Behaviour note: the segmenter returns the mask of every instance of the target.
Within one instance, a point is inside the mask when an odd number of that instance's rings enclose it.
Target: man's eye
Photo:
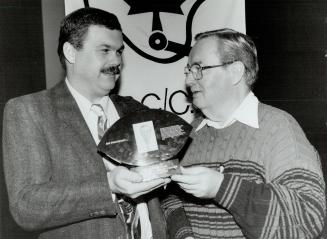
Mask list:
[[[102,49],[102,52],[105,53],[109,53],[111,51],[108,49]]]
[[[123,50],[119,50],[116,52],[118,53],[116,54],[121,56],[123,54]]]

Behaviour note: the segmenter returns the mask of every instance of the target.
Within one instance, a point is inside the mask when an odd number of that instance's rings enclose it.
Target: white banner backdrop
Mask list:
[[[65,9],[66,15],[77,9],[89,6],[106,10],[116,14],[123,28],[125,49],[124,54],[124,66],[121,77],[119,95],[131,95],[137,100],[152,108],[160,108],[177,114],[189,122],[193,119],[193,115],[190,102],[187,101],[187,95],[184,78],[184,68],[190,48],[194,42],[194,36],[200,32],[228,27],[245,33],[245,0],[137,0],[65,0]]]

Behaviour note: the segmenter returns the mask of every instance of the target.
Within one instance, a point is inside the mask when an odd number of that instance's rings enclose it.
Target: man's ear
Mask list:
[[[240,61],[235,61],[235,62],[231,64],[230,68],[231,72],[233,75],[232,79],[232,83],[235,85],[239,83],[243,78],[243,76],[245,72],[245,68],[244,64]]]
[[[66,59],[69,63],[74,64],[75,62],[75,58],[76,50],[73,45],[68,42],[65,42],[63,46],[63,52]]]

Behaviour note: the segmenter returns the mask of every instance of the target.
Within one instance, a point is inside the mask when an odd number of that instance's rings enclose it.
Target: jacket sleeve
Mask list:
[[[3,123],[3,150],[4,170],[9,199],[9,204],[10,210],[16,222],[22,227],[27,230],[37,230],[60,226],[96,217],[116,215],[116,210],[112,201],[106,176],[101,174],[97,175],[92,174],[84,176],[84,180],[71,180],[69,182],[62,180],[53,174],[55,166],[52,164],[51,147],[48,143],[43,131],[35,121],[36,106],[31,107],[24,103],[24,100],[19,100],[15,99],[8,102],[5,108]],[[62,155],[64,160],[65,151],[55,155]],[[78,169],[76,169],[75,173],[78,173]]]
[[[320,233],[323,227],[324,219],[326,213],[325,190],[325,186],[318,154],[308,141],[300,127],[294,119],[290,118],[277,128],[273,129],[274,133],[271,142],[266,141],[270,146],[270,151],[267,155],[266,176],[267,182],[258,182],[247,180],[243,177],[225,169],[225,176],[220,188],[215,198],[216,202],[226,208],[233,216],[247,238],[286,238],[290,239],[303,238],[316,238]]]

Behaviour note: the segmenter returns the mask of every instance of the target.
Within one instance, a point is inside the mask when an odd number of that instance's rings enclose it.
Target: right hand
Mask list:
[[[125,167],[121,166],[116,166],[108,175],[108,181],[110,189],[113,193],[122,194],[127,196],[131,198],[136,198],[153,190],[160,187],[165,185],[170,182],[170,178],[161,178],[143,182],[142,176],[138,173],[129,170]]]
[[[210,199],[215,198],[218,191],[224,178],[223,174],[213,169],[199,166],[187,167],[189,168],[180,167],[181,171],[181,174],[172,175],[171,179],[177,183],[184,191],[194,196],[199,198]]]

